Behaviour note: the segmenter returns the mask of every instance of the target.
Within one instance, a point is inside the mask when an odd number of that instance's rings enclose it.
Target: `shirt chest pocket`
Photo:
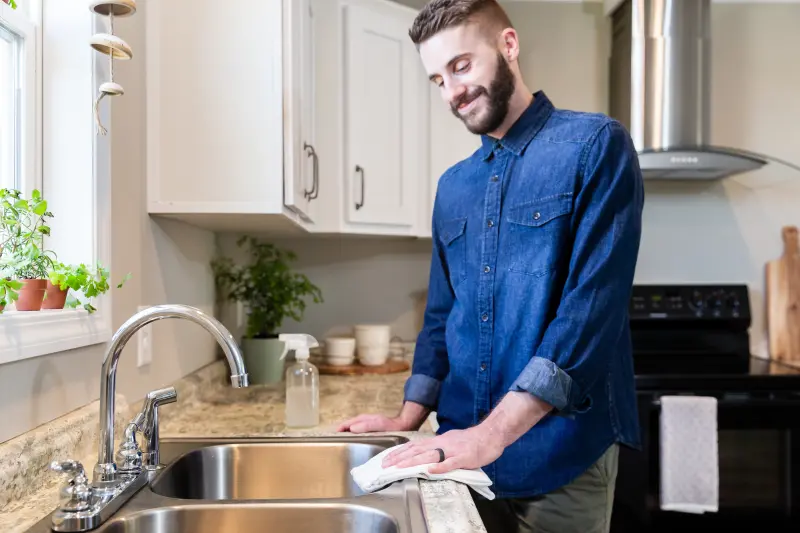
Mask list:
[[[454,287],[466,278],[467,271],[466,266],[466,218],[460,218],[443,221],[440,227],[440,240],[445,258],[447,270],[449,271],[450,282]]]
[[[536,276],[541,276],[556,268],[561,257],[566,257],[569,252],[568,248],[570,229],[570,215],[573,209],[571,193],[544,198],[506,209],[507,243],[506,249],[509,263],[509,271]]]

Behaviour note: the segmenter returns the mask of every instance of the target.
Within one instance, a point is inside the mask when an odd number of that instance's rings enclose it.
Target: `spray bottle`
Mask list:
[[[309,334],[280,334],[279,339],[284,342],[284,350],[281,356],[282,360],[290,350],[294,351],[296,362],[286,369],[286,387],[285,420],[287,427],[302,428],[313,427],[319,425],[319,373],[317,368],[308,361],[310,348],[317,347],[319,342]]]

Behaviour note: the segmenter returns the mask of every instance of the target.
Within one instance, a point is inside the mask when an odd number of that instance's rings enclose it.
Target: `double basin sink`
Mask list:
[[[428,531],[417,480],[403,480],[374,493],[365,494],[353,481],[349,471],[387,448],[405,442],[403,437],[348,437],[181,439],[160,439],[161,460],[167,466],[153,475],[149,484],[140,490],[107,521],[94,531],[105,533],[210,533],[238,532],[285,533],[291,532],[322,533],[420,533]],[[49,515],[29,532],[50,532]]]

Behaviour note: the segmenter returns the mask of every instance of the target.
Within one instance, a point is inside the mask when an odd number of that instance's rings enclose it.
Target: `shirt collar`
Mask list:
[[[517,155],[521,155],[530,142],[542,128],[555,107],[542,90],[534,93],[532,102],[511,127],[504,137],[498,140],[487,135],[482,135],[482,156],[484,160],[488,159],[499,145]]]

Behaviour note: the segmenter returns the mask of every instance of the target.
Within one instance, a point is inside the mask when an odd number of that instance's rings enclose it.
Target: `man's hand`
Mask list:
[[[354,433],[376,432],[395,431],[410,431],[406,422],[398,417],[388,417],[384,415],[376,414],[363,414],[345,421],[340,424],[337,429],[338,432],[348,431]]]
[[[551,411],[553,407],[527,392],[509,392],[484,421],[478,425],[465,430],[453,430],[433,438],[406,444],[387,454],[382,464],[384,468],[394,465],[400,468],[432,463],[427,470],[431,473],[445,473],[458,468],[470,469],[479,468],[489,464],[499,458],[505,448],[513,443]],[[439,463],[440,457],[437,447],[443,451],[445,458],[443,462]]]
[[[418,430],[427,417],[430,411],[428,408],[414,402],[406,401],[403,406],[400,413],[395,417],[389,417],[379,414],[363,414],[345,421],[338,426],[337,431],[348,431],[354,433],[396,431],[413,431]]]
[[[464,430],[451,430],[439,436],[420,441],[409,443],[388,454],[381,465],[385,468],[393,465],[402,468],[423,464],[432,463],[428,469],[431,474],[440,474],[461,468],[468,469],[479,468],[488,464],[499,458],[505,447],[501,439],[497,438],[480,425]],[[444,462],[438,463],[440,457],[437,448],[443,449],[445,456]]]

